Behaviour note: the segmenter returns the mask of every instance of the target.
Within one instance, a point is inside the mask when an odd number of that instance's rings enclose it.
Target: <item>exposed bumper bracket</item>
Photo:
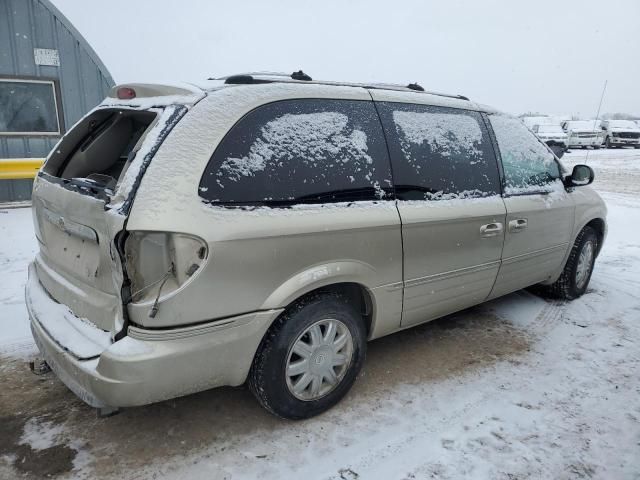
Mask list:
[[[39,357],[35,357],[32,361],[29,362],[29,367],[32,373],[39,375],[43,375],[51,372],[51,368],[48,364],[44,359]]]

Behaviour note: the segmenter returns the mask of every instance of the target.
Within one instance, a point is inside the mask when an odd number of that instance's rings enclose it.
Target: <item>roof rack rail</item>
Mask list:
[[[391,90],[421,93],[469,101],[468,97],[461,95],[443,93],[431,91],[427,91],[417,82],[406,84],[378,83],[362,83],[314,80],[301,70],[290,74],[279,72],[250,72],[242,73],[216,78],[209,78],[209,80],[224,80],[224,84],[260,84],[281,82],[300,81],[323,85],[346,86],[358,87],[372,89]]]
[[[263,78],[255,78],[258,77],[271,77],[288,78],[300,81],[312,81],[312,78],[301,70],[289,74],[278,72],[251,72],[236,74],[224,77],[216,78],[209,78],[209,80],[224,80],[226,84],[240,84],[263,83],[268,83],[274,81]]]

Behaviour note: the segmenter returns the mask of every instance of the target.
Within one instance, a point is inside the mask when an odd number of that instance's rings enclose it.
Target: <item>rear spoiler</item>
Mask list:
[[[107,97],[102,103],[102,105],[118,105],[137,106],[149,108],[155,106],[163,106],[175,104],[193,105],[205,96],[205,91],[195,86],[188,84],[172,85],[156,84],[130,83],[128,84],[120,84],[111,88]]]

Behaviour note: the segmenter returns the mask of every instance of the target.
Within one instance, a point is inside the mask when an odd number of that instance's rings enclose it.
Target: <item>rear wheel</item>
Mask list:
[[[598,249],[598,238],[595,231],[590,227],[585,227],[578,235],[562,273],[556,282],[548,287],[547,291],[552,297],[570,300],[577,298],[584,294],[588,286],[592,273]]]
[[[262,405],[273,414],[289,419],[303,419],[319,414],[335,405],[349,390],[353,384],[364,360],[366,348],[365,330],[362,316],[349,304],[347,299],[337,294],[320,294],[294,305],[277,320],[267,333],[255,357],[249,377],[250,389]]]
[[[593,149],[597,149],[596,150],[601,148],[601,146],[599,145],[595,145],[594,144]]]

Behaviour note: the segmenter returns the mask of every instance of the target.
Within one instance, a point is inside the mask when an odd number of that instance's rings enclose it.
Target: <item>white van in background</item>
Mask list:
[[[596,120],[570,120],[562,123],[562,127],[567,135],[567,148],[578,147],[584,148],[589,147],[597,149],[601,147],[605,137],[603,132],[599,125],[600,121]]]

